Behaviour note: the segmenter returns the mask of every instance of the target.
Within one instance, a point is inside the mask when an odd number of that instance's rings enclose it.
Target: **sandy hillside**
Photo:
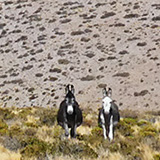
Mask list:
[[[112,88],[113,92],[113,99],[115,99],[121,110],[127,108],[135,110],[139,109],[148,110],[160,110],[160,11],[160,0],[116,0],[56,0],[0,0],[0,106],[19,106],[17,107],[30,106],[57,107],[64,96],[64,86],[69,83],[74,84],[76,97],[82,108],[89,107],[96,111],[101,105],[102,89],[105,85]]]

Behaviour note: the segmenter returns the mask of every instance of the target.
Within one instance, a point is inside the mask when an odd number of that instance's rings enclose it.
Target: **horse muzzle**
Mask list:
[[[73,106],[72,105],[68,105],[67,109],[67,113],[70,115],[73,114]]]

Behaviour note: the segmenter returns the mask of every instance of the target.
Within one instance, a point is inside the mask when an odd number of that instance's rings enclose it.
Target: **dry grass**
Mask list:
[[[91,133],[92,127],[85,126],[81,125],[81,126],[77,128],[77,133],[81,135],[90,135]]]
[[[21,158],[21,154],[19,153],[13,152],[5,148],[1,145],[0,146],[0,159],[3,160],[20,160]]]
[[[160,131],[160,119],[156,119],[155,123],[152,125],[157,129],[155,130]]]
[[[121,154],[118,152],[114,153],[110,153],[108,159],[109,160],[125,160],[125,157]],[[103,160],[103,158],[101,159]]]
[[[25,122],[32,123],[36,123],[39,119],[39,117],[35,117],[32,115],[28,115],[27,117],[27,121]]]
[[[153,149],[148,146],[149,145],[144,144],[140,144],[138,148],[142,154],[142,159],[145,160],[154,160],[154,157],[153,156],[155,152],[152,150]]]
[[[59,126],[57,124],[56,120],[57,110],[47,108],[47,109],[35,107],[31,108],[23,108],[19,109],[14,107],[9,109],[0,108],[1,111],[0,116],[0,159],[5,160],[15,160],[19,159],[30,160],[44,159],[48,158],[50,160],[69,160],[80,160],[94,160],[98,159],[101,160],[105,159],[110,160],[126,160],[130,159],[151,160],[153,159],[158,160],[160,159],[160,155],[158,151],[160,150],[160,116],[153,114],[149,113],[142,115],[135,113],[131,116],[131,112],[126,110],[123,114],[123,117],[117,127],[115,133],[115,137],[114,142],[111,143],[107,140],[104,141],[103,137],[103,133],[102,129],[98,127],[97,120],[97,116],[95,112],[91,111],[83,111],[84,115],[84,123],[77,130],[78,135],[76,139],[66,139],[64,136],[64,130]]]

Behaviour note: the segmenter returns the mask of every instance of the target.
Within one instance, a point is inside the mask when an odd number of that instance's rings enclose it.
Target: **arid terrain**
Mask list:
[[[121,113],[121,120],[118,125],[115,131],[115,139],[110,143],[108,139],[104,140],[103,135],[102,129],[98,126],[97,121],[97,117],[96,112],[92,111],[89,109],[84,109],[83,117],[84,121],[82,125],[77,128],[77,135],[76,139],[67,139],[64,135],[64,131],[62,127],[58,126],[56,121],[57,109],[53,108],[35,107],[31,107],[17,108],[13,107],[7,108],[0,108],[0,159],[3,160],[98,160],[160,160],[160,112],[155,112],[145,113],[141,114],[134,111],[123,110]]]
[[[91,108],[95,111],[101,106],[102,90],[103,86],[111,87],[113,91],[113,98],[119,106],[120,110],[126,109],[146,111],[151,110],[155,111],[160,109],[160,13],[160,4],[159,0],[102,0],[5,0],[0,0],[0,107],[9,107],[14,106],[19,107],[30,106],[53,107],[57,108],[64,96],[64,86],[69,83],[74,84],[75,88],[75,94],[82,109]]]

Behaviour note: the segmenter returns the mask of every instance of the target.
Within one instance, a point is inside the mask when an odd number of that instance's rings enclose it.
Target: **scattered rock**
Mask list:
[[[9,76],[5,75],[0,75],[0,78],[7,78]]]
[[[129,77],[131,75],[127,72],[122,72],[124,73],[118,73],[112,76],[115,77]]]
[[[130,41],[139,40],[141,38],[135,37],[131,37],[133,38],[129,38],[126,40]]]
[[[104,88],[108,85],[104,84],[99,84],[98,87],[100,88]]]
[[[51,19],[47,22],[49,23],[53,23],[57,20],[54,18],[52,19]]]
[[[95,56],[95,54],[91,53],[89,53],[85,55],[86,57],[91,58]]]
[[[83,14],[79,16],[84,18],[82,19],[92,19],[96,17],[96,15],[94,14],[89,15],[87,14]]]
[[[145,42],[140,42],[136,44],[138,45],[136,46],[142,47],[147,45],[147,43]]]
[[[103,76],[105,75],[98,75],[96,78],[99,80],[105,77]]]
[[[61,73],[61,69],[57,68],[53,68],[55,69],[50,69],[49,72],[52,72]]]
[[[42,19],[42,17],[40,15],[34,14],[30,16],[29,17],[29,18],[31,22],[34,21],[41,21]]]
[[[141,7],[137,4],[135,4],[133,8],[133,9],[137,9]]]
[[[59,59],[58,62],[60,64],[66,65],[70,63],[71,62],[66,59]]]
[[[25,65],[22,69],[22,71],[31,70],[29,69],[33,68],[33,65],[27,65],[26,67]]]
[[[19,84],[19,85],[23,83],[23,80],[21,79],[14,79],[16,80],[6,81],[3,83],[8,84]]]
[[[81,81],[91,81],[95,79],[95,77],[90,75],[85,76],[87,77],[83,77],[82,76]]]
[[[116,15],[114,12],[105,12],[104,15],[101,16],[101,19],[103,19]]]
[[[101,62],[105,61],[105,58],[100,58],[97,60]]]
[[[129,54],[129,52],[125,50],[123,50],[118,53],[121,55]]]
[[[63,20],[59,21],[62,23],[67,23],[71,22],[71,19],[65,19]]]
[[[137,96],[135,97],[140,96],[144,96],[150,92],[147,90],[143,90],[140,92],[134,92],[134,96]]]
[[[101,36],[98,34],[94,34],[93,37],[96,38]]]
[[[71,32],[72,37],[73,36],[80,35],[84,34],[84,32],[79,30],[80,31],[75,31]]]
[[[107,4],[105,3],[98,3],[94,6],[97,8],[101,6],[103,6]]]
[[[90,41],[90,38],[84,37],[82,37],[81,40],[82,42],[86,42]]]
[[[122,23],[117,23],[113,26],[118,27],[124,27],[126,25]]]
[[[36,94],[34,94],[30,96],[29,99],[31,101],[38,98],[38,95]]]
[[[28,92],[32,92],[36,89],[32,87],[28,89]]]
[[[138,18],[140,16],[137,14],[128,14],[123,17],[125,18]]]
[[[113,60],[118,59],[114,56],[111,56],[107,57],[107,60]]]
[[[3,27],[7,25],[4,23],[0,23],[0,29],[1,29],[5,28]]]
[[[73,48],[74,44],[67,44],[65,45],[60,47],[60,49],[69,49]]]
[[[13,4],[13,1],[4,1],[4,4],[7,5]]]
[[[40,31],[44,31],[45,29],[45,27],[40,27],[39,29]]]
[[[87,33],[91,33],[92,31],[92,30],[87,28],[87,29],[84,30],[86,34]]]
[[[19,73],[15,73],[15,72],[9,75],[12,77],[15,77],[19,75]]]
[[[36,73],[35,76],[38,77],[42,77],[44,75],[41,73]]]
[[[41,35],[39,36],[38,36],[37,40],[38,38],[38,42],[39,41],[45,40],[46,39],[46,35]]]
[[[22,37],[18,38],[15,42],[23,41],[28,39],[28,37],[26,36],[20,36]]]
[[[152,20],[155,21],[160,21],[160,16],[155,16],[157,17],[153,17]]]
[[[56,77],[49,77],[49,80],[53,82],[59,79]]]

